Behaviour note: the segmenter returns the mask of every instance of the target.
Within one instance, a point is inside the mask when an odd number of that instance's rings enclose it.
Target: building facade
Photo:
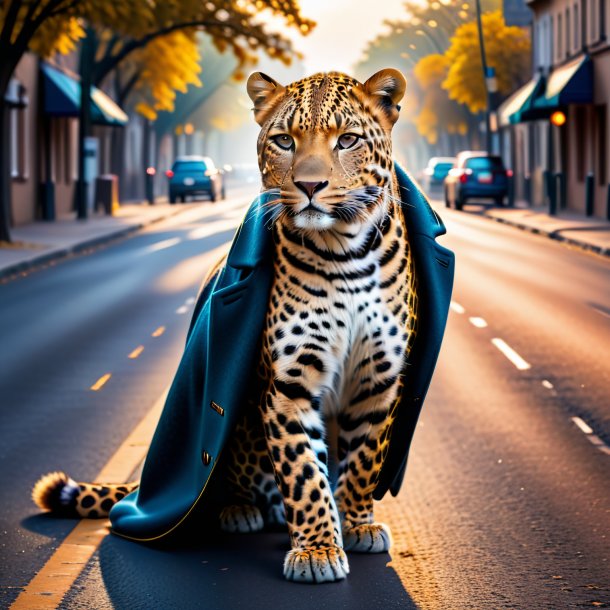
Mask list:
[[[80,105],[80,84],[76,74],[78,55],[57,56],[51,64],[30,53],[26,53],[14,72],[7,96],[10,109],[11,219],[13,227],[39,219],[49,220],[74,215],[74,191],[78,173],[78,112]],[[113,131],[123,130],[128,117],[102,92],[92,87],[92,111],[94,124],[92,136],[87,143],[87,153],[93,155],[87,169],[91,181],[89,210],[93,211],[93,182],[98,174],[111,173],[113,162],[112,139]],[[139,137],[137,121],[133,121],[125,146],[129,148],[130,158],[138,161]],[[133,198],[139,194],[134,187]]]
[[[607,219],[610,213],[610,0],[527,0],[533,14],[532,32],[534,76],[530,82],[502,105],[499,112],[499,120],[505,131],[503,153],[514,168],[517,177],[516,196],[534,205],[548,204],[553,196],[558,209],[565,209]]]

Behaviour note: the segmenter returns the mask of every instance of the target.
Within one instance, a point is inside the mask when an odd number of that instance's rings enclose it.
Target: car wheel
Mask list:
[[[221,199],[224,200],[226,199],[226,191],[225,186],[223,183],[221,190]]]
[[[169,203],[171,204],[175,204],[176,202],[176,196],[174,193],[170,192],[169,195]]]
[[[502,207],[504,204],[504,197],[502,196],[495,198],[495,205]]]
[[[460,196],[460,197],[455,199],[455,209],[459,211],[463,210],[463,206],[466,201],[466,199]]]
[[[450,203],[447,189],[445,189],[444,192],[444,200],[445,206],[446,208],[450,208]]]
[[[216,189],[212,188],[210,192],[210,201],[212,202],[216,202],[218,198],[217,195]]]
[[[186,201],[186,194],[185,196],[184,194],[180,196],[180,201],[183,203],[187,202]]]

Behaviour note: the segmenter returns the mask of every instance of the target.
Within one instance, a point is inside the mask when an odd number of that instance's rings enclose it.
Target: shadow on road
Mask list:
[[[283,608],[294,610],[317,608],[343,608],[352,610],[382,608],[400,608],[406,610],[418,608],[405,591],[393,569],[385,566],[390,560],[389,554],[371,555],[349,555],[351,572],[347,580],[338,583],[315,585],[288,583],[282,577],[282,563],[288,544],[287,533],[264,533],[262,534],[227,536],[219,534],[206,541],[195,541],[178,543],[171,548],[152,547],[128,541],[115,536],[106,537],[99,550],[99,564],[106,594],[115,608],[180,609],[201,608],[208,610]]]

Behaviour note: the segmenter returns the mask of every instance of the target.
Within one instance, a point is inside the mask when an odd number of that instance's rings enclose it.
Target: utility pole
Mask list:
[[[476,8],[478,32],[481,56],[486,95],[485,125],[486,123],[486,149],[488,153],[492,152],[491,108],[492,104],[492,95],[497,89],[497,83],[495,75],[495,69],[487,65],[481,16],[480,0],[476,0]]]

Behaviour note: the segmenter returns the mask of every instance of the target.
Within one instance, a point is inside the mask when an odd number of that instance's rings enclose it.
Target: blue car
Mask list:
[[[169,202],[173,204],[178,200],[185,201],[187,196],[205,195],[213,202],[225,197],[224,181],[222,171],[216,168],[211,158],[202,156],[184,156],[176,158],[171,170],[166,172],[169,182]]]
[[[448,174],[448,173],[454,166],[456,162],[456,157],[432,157],[428,162],[427,166],[423,171],[422,184],[427,191],[430,191],[443,185],[444,180]]]
[[[477,151],[466,151],[458,154],[455,166],[450,170],[444,182],[445,203],[446,207],[453,207],[460,211],[468,199],[491,199],[498,205],[503,205],[508,195],[509,179],[512,175],[512,171],[505,168],[501,157]]]

